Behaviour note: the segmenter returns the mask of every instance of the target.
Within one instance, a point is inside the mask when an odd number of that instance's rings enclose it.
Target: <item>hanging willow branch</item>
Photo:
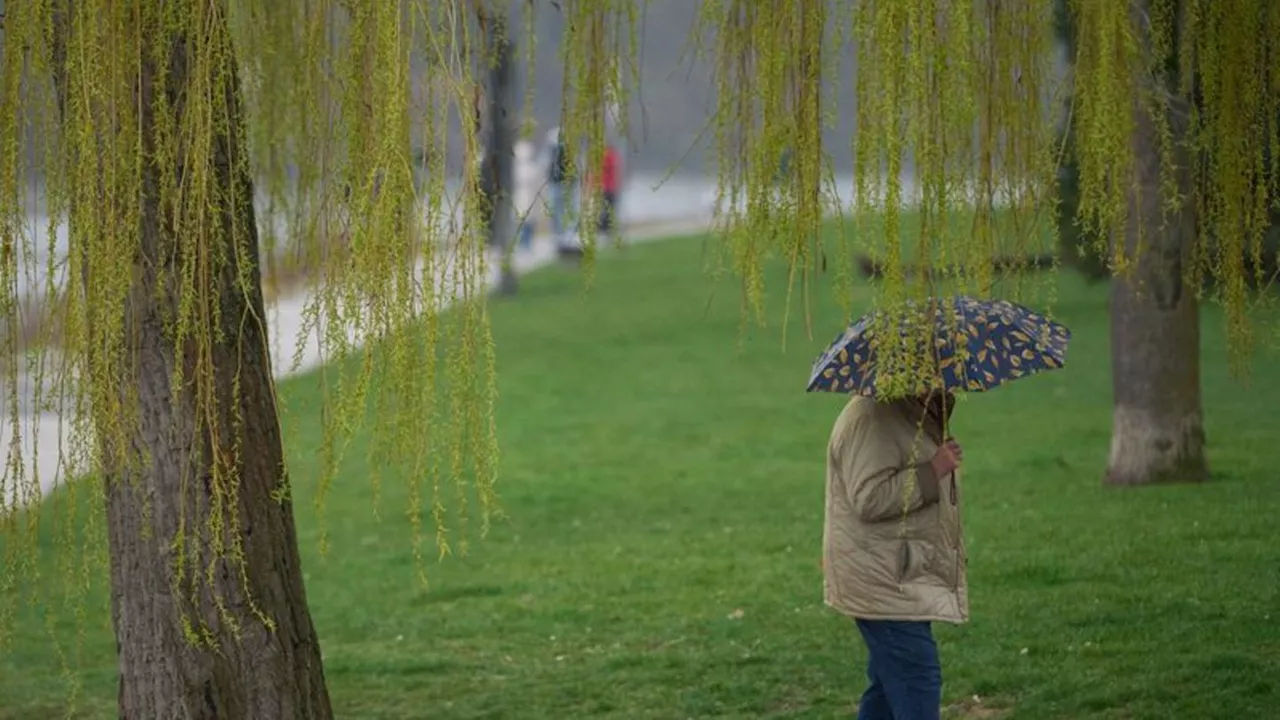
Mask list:
[[[311,276],[300,337],[275,338],[275,349],[317,341],[322,353],[323,430],[314,497],[326,551],[326,493],[343,469],[353,435],[368,432],[374,508],[386,473],[408,482],[408,518],[420,570],[433,532],[435,555],[466,550],[467,539],[486,530],[494,511],[497,468],[494,353],[484,294],[488,263],[474,177],[453,189],[447,147],[460,146],[469,169],[481,151],[470,115],[491,51],[478,31],[474,0],[414,0],[406,3],[153,0],[44,0],[9,4],[4,20],[0,84],[0,184],[0,309],[5,403],[12,418],[4,444],[26,443],[41,425],[20,400],[23,384],[35,377],[37,400],[62,415],[63,476],[127,478],[151,460],[135,451],[140,411],[136,383],[129,383],[137,327],[128,320],[144,276],[171,311],[159,321],[179,357],[169,384],[199,422],[208,447],[183,461],[184,496],[166,504],[184,509],[172,539],[176,598],[214,595],[214,567],[241,567],[238,457],[253,450],[216,435],[240,400],[225,395],[212,348],[234,340],[237,324],[262,324],[266,318],[226,318],[227,308],[241,307],[257,277],[256,265],[299,268]],[[633,41],[634,7],[626,0],[564,3],[569,28],[563,62],[571,89],[564,102],[564,136],[599,162],[605,101],[627,103],[622,56]],[[25,511],[51,484],[31,471],[32,457],[14,452],[0,484],[0,553],[0,644],[7,635],[21,589],[38,585],[38,513]],[[101,488],[67,482],[52,500],[77,513],[90,495],[90,524],[59,523],[69,587],[77,592],[104,567]],[[255,180],[262,256],[249,258],[244,238],[255,213],[228,183],[221,137],[249,143],[244,175]],[[173,63],[178,51],[189,85],[170,88],[163,76],[145,88],[140,80]],[[159,218],[166,249],[139,235],[142,217]],[[38,304],[42,321],[32,333],[20,321]],[[291,494],[286,472],[275,498]],[[48,222],[32,223],[32,205]],[[223,616],[229,628],[246,619]],[[206,632],[192,625],[193,642]]]
[[[1051,12],[1044,4],[930,0],[846,3],[809,2],[773,3],[727,0],[703,3],[700,30],[712,36],[718,96],[716,127],[721,233],[729,267],[742,279],[745,310],[762,319],[765,295],[763,270],[769,258],[782,257],[791,269],[786,301],[798,283],[807,301],[808,276],[827,262],[838,301],[852,315],[854,252],[860,246],[885,270],[878,302],[893,309],[909,299],[958,291],[990,296],[995,287],[994,257],[1029,257],[1053,246],[1050,206],[1054,199],[1055,154],[1051,151],[1053,94]],[[836,203],[824,140],[824,90],[827,96],[855,95],[857,131],[853,139],[854,175],[853,231],[824,238],[824,221]],[[900,368],[904,386],[918,373],[917,337],[893,339],[881,352],[890,368]],[[830,76],[835,57],[852,53],[858,66],[852,80]],[[940,270],[907,277],[904,267],[918,262]],[[1035,288],[1014,286],[1005,292],[1016,296]]]
[[[955,293],[1018,298],[1043,291],[1045,305],[1054,303],[1052,274],[1028,275],[1017,265],[997,273],[995,258],[1034,258],[1056,253],[1057,172],[1065,147],[1054,139],[1061,94],[1071,91],[1081,176],[1080,220],[1101,245],[1126,227],[1135,174],[1131,100],[1188,106],[1193,116],[1187,138],[1174,138],[1162,127],[1167,219],[1181,202],[1198,202],[1202,220],[1185,281],[1201,289],[1211,282],[1226,312],[1232,357],[1238,370],[1251,351],[1252,308],[1263,296],[1248,294],[1247,267],[1262,269],[1262,234],[1277,199],[1275,155],[1280,104],[1280,6],[1260,0],[1164,0],[1123,2],[1072,0],[1079,45],[1073,72],[1065,76],[1054,68],[1053,5],[982,0],[876,0],[853,3],[757,3],[738,0],[702,2],[698,33],[709,38],[718,89],[716,119],[721,257],[743,284],[744,313],[762,320],[765,297],[764,269],[770,258],[783,258],[792,268],[790,285],[830,260],[837,299],[851,312],[853,251],[860,245],[883,271],[875,302],[892,311],[911,299]],[[830,237],[815,251],[815,236],[833,197],[814,210],[827,156],[821,125],[804,105],[821,90],[855,97],[853,230]],[[891,394],[913,385],[927,369],[917,368],[920,337],[888,339],[879,356],[905,384],[884,383]],[[1174,174],[1175,143],[1187,144],[1197,164],[1195,197],[1178,197]],[[852,78],[814,78],[807,68],[830,68],[838,55],[852,55],[857,65]],[[1125,276],[1134,265],[1119,244],[1095,249],[1111,257],[1112,272]],[[790,158],[781,181],[777,175],[783,157]],[[926,269],[907,277],[909,265]]]
[[[1271,210],[1280,199],[1275,163],[1280,102],[1280,6],[1261,0],[1158,0],[1124,3],[1076,0],[1070,4],[1080,37],[1076,61],[1078,111],[1076,120],[1081,178],[1080,217],[1101,243],[1127,220],[1127,201],[1133,170],[1131,98],[1138,97],[1155,108],[1163,163],[1165,216],[1171,219],[1183,203],[1195,203],[1201,221],[1184,275],[1189,286],[1202,289],[1210,279],[1226,315],[1231,362],[1236,371],[1244,371],[1253,348],[1252,311],[1267,295],[1250,296],[1249,281],[1266,286],[1263,239]],[[1193,197],[1178,194],[1172,158],[1183,152],[1195,158],[1195,185]],[[1134,263],[1119,243],[1109,251],[1113,272],[1126,273]],[[1173,134],[1165,114],[1170,111],[1190,114],[1185,133]],[[1247,267],[1256,268],[1257,277],[1249,278]],[[1143,228],[1144,234],[1164,231],[1158,228]]]

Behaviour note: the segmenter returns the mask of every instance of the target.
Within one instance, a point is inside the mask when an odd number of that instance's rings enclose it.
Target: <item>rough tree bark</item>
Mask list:
[[[158,190],[164,170],[155,159],[154,93],[168,93],[174,118],[180,117],[191,85],[188,38],[178,36],[160,67],[152,47],[141,48],[142,68],[137,83],[145,159],[142,172],[141,248],[127,305],[126,329],[131,339],[120,387],[137,389],[138,424],[130,432],[131,453],[143,460],[134,471],[107,467],[105,487],[110,565],[111,609],[118,647],[118,716],[129,719],[176,718],[187,720],[286,718],[326,719],[332,716],[317,636],[307,608],[291,503],[273,497],[285,474],[260,280],[258,239],[243,131],[243,117],[237,75],[225,72],[218,90],[231,116],[215,138],[211,172],[226,201],[223,208],[211,207],[207,223],[221,225],[227,263],[198,291],[221,300],[222,332],[213,335],[211,349],[217,409],[200,408],[206,426],[201,428],[191,385],[171,385],[175,364],[194,366],[196,347],[175,347],[169,322],[177,313],[178,296],[171,280],[184,252],[190,252],[168,223]],[[213,502],[212,459],[232,457],[236,441],[244,450],[238,454],[238,516],[244,556],[241,562],[215,557],[211,534],[202,522]],[[200,576],[212,560],[214,588],[188,581],[182,597],[175,594],[177,566],[173,544],[184,507],[189,523],[200,523],[198,543],[187,528],[187,573]],[[61,54],[64,59],[72,0],[64,0],[58,11]],[[202,647],[194,646],[184,632],[184,619],[210,632]],[[65,111],[67,86],[64,67],[55,56],[60,103]],[[276,626],[271,630],[256,618],[252,604]],[[246,243],[232,248],[233,222]],[[246,292],[236,280],[242,270],[250,277]],[[176,177],[191,171],[178,156]],[[238,621],[238,631],[222,619],[228,616]],[[215,605],[219,599],[229,615],[223,617]],[[230,43],[225,25],[216,34]]]
[[[1208,477],[1201,403],[1199,310],[1195,290],[1184,283],[1184,268],[1198,232],[1192,159],[1185,141],[1191,116],[1187,103],[1162,88],[1151,88],[1154,98],[1136,99],[1133,108],[1136,125],[1133,137],[1137,182],[1130,198],[1128,225],[1120,240],[1131,257],[1142,241],[1141,253],[1131,274],[1113,280],[1111,302],[1114,407],[1112,439],[1106,482],[1115,485],[1202,481]],[[1186,199],[1171,216],[1166,211],[1160,185],[1161,159],[1155,112],[1163,112],[1171,133],[1175,176],[1180,196]]]

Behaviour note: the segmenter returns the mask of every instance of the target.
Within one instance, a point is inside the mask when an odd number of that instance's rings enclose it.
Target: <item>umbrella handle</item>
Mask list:
[[[951,486],[950,501],[953,506],[958,505],[957,496],[957,484],[955,472],[953,470],[950,474]]]

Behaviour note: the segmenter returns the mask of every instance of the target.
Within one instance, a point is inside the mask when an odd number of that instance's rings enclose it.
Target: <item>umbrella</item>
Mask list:
[[[933,317],[934,352],[945,389],[949,391],[987,391],[1010,380],[1062,367],[1071,334],[1068,328],[1022,306],[1003,300],[984,301],[966,297],[930,300],[926,305],[908,301],[905,315],[898,316],[898,332],[906,335],[909,319]],[[893,317],[882,310],[862,317],[842,332],[814,364],[807,390],[858,394],[866,396],[876,396],[878,334],[888,323],[891,328]]]

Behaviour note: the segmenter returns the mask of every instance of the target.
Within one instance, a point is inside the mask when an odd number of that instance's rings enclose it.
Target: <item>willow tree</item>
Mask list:
[[[1206,475],[1199,377],[1199,303],[1208,284],[1226,316],[1231,366],[1242,373],[1251,355],[1258,297],[1247,287],[1266,284],[1261,257],[1269,209],[1277,205],[1280,177],[1266,160],[1277,150],[1280,101],[1280,5],[1264,0],[1068,0],[1074,28],[1072,70],[1061,82],[1053,71],[1054,4],[992,0],[901,0],[848,3],[810,0],[781,4],[729,0],[704,5],[717,52],[720,183],[728,265],[743,277],[748,307],[759,312],[763,296],[762,258],[781,254],[802,286],[825,260],[833,261],[838,297],[849,302],[853,247],[865,242],[884,255],[885,279],[877,300],[893,309],[909,298],[950,291],[1016,296],[1028,292],[1016,276],[999,277],[994,261],[1007,253],[1025,255],[1032,245],[1054,249],[1057,171],[1063,152],[1056,98],[1068,94],[1079,169],[1079,224],[1114,276],[1112,301],[1115,407],[1108,483],[1127,484],[1200,479]],[[851,91],[828,76],[835,58],[846,52],[857,58],[851,90],[856,99],[854,228],[828,249],[819,240],[825,210],[821,94]],[[893,375],[908,378],[927,371],[911,348],[919,338],[903,337],[883,347]],[[780,198],[768,190],[780,151],[796,149]],[[903,260],[911,254],[938,271],[907,275]],[[905,223],[919,239],[916,247],[902,248]],[[914,185],[901,181],[907,164],[914,165]]]
[[[66,453],[85,462],[69,469],[100,482],[89,501],[105,518],[112,618],[119,652],[119,711],[122,717],[245,718],[331,717],[319,646],[306,603],[268,339],[262,266],[294,261],[315,275],[302,335],[316,335],[335,368],[325,373],[325,432],[316,508],[323,520],[325,490],[339,468],[346,442],[368,416],[375,420],[372,468],[394,468],[410,482],[408,515],[420,569],[433,526],[436,553],[465,548],[473,514],[487,528],[495,479],[493,355],[483,297],[485,231],[474,181],[465,184],[460,198],[445,193],[446,147],[461,145],[469,168],[479,155],[475,130],[463,118],[494,50],[479,32],[482,17],[501,11],[470,0],[395,3],[159,0],[33,0],[4,7],[0,136],[0,281],[9,408],[18,417],[20,374],[57,375],[65,380],[36,404],[56,404],[67,420]],[[617,82],[612,37],[603,33],[632,17],[621,2],[564,3],[583,42],[567,43],[566,65],[588,78],[566,102],[565,132],[571,139],[601,136],[599,108]],[[0,491],[6,605],[36,566],[40,515],[17,506],[46,496],[52,483],[12,455]],[[31,271],[39,252],[28,197],[49,220],[43,275]],[[20,333],[19,308],[41,300],[44,322],[35,334]],[[422,155],[427,187],[417,196],[410,157],[413,145],[434,150]],[[13,425],[12,447],[39,426],[34,419]],[[92,562],[66,579],[73,587],[92,572]],[[54,498],[86,492],[75,480]],[[0,643],[14,615],[0,612]],[[54,230],[65,222],[68,243],[61,247]],[[452,202],[466,206],[459,224]]]

